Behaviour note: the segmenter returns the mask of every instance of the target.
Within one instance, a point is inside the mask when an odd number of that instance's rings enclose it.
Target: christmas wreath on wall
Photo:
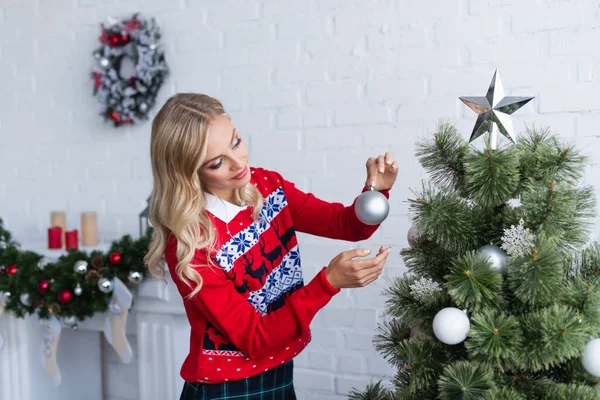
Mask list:
[[[115,127],[127,124],[138,123],[148,118],[148,112],[154,104],[158,92],[168,72],[164,51],[161,41],[161,33],[155,19],[143,20],[135,13],[131,18],[120,21],[112,19],[106,24],[101,24],[102,32],[99,38],[101,46],[92,53],[97,63],[93,68],[91,77],[94,82],[93,90],[94,94],[103,105],[103,110],[101,114],[105,119],[113,122]]]
[[[34,252],[21,250],[19,244],[12,239],[10,232],[5,229],[0,218],[0,307],[20,318],[30,314],[36,314],[42,319],[47,319],[54,315],[66,326],[77,329],[77,323],[91,317],[97,312],[105,312],[111,308],[111,297],[114,286],[114,278],[118,278],[131,286],[136,285],[142,281],[147,272],[142,259],[148,250],[152,232],[150,227],[143,236],[136,240],[127,235],[113,242],[108,252],[93,251],[89,254],[76,250],[71,250],[66,254],[51,262],[41,255]]]

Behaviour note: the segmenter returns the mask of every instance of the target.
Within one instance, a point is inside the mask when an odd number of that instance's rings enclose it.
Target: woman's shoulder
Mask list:
[[[250,167],[251,173],[251,181],[264,195],[265,190],[268,194],[269,193],[283,185],[284,178],[282,176],[279,172],[260,167]]]

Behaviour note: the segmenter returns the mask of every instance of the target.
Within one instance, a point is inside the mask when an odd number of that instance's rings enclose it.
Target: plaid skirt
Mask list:
[[[229,399],[246,400],[296,400],[295,391],[293,385],[293,359],[283,365],[249,378],[221,383],[215,384],[185,382],[181,395],[180,400],[225,400]]]

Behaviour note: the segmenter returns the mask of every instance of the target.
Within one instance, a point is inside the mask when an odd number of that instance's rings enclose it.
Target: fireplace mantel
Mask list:
[[[60,339],[57,356],[62,378],[60,386],[54,387],[41,365],[42,327],[38,318],[32,315],[19,320],[8,314],[0,315],[0,332],[6,341],[0,352],[0,400],[36,400],[42,398],[46,400],[83,399],[103,399],[102,364],[102,345],[105,314],[101,313],[79,324],[79,330],[75,331],[63,327]],[[186,354],[189,337],[189,328],[181,299],[174,284],[167,273],[166,283],[148,277],[132,292],[135,300],[127,321],[127,335],[137,335],[137,348],[133,348],[137,361],[139,398],[145,400],[160,400],[178,398],[183,382],[179,375],[179,369]],[[61,252],[42,249],[38,246],[23,246],[24,249],[31,250],[51,258],[57,257]]]

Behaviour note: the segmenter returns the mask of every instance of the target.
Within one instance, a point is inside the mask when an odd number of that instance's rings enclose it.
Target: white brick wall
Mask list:
[[[440,118],[451,120],[468,137],[476,116],[457,100],[460,95],[483,95],[496,67],[500,69],[507,94],[537,96],[514,117],[517,130],[526,124],[548,125],[590,154],[593,164],[586,171],[586,181],[600,189],[600,124],[598,35],[598,6],[596,1],[476,0],[393,1],[289,0],[237,1],[90,0],[46,1],[30,0],[1,0],[0,9],[0,215],[18,240],[43,242],[51,210],[67,210],[69,228],[78,228],[79,213],[93,209],[99,213],[99,236],[106,241],[137,230],[137,213],[143,208],[152,184],[148,160],[149,124],[117,130],[101,121],[88,77],[100,22],[108,15],[120,17],[138,10],[156,17],[162,25],[172,73],[160,93],[159,104],[176,91],[206,92],[221,99],[250,143],[252,164],[276,169],[303,188],[327,200],[351,202],[365,181],[364,162],[367,157],[390,149],[402,164],[398,183],[392,194],[392,212],[387,222],[364,246],[394,245],[385,276],[398,276],[404,271],[398,252],[406,243],[405,234],[409,225],[406,199],[424,176],[413,155],[415,140],[429,134]],[[384,279],[368,288],[340,293],[314,321],[314,341],[297,360],[297,386],[300,398],[341,399],[352,386],[362,387],[372,378],[388,377],[394,372],[374,350],[371,341],[376,323],[382,316]],[[124,367],[107,355],[104,365],[107,399],[135,399],[136,368]],[[301,236],[307,280],[339,252],[355,245]]]

